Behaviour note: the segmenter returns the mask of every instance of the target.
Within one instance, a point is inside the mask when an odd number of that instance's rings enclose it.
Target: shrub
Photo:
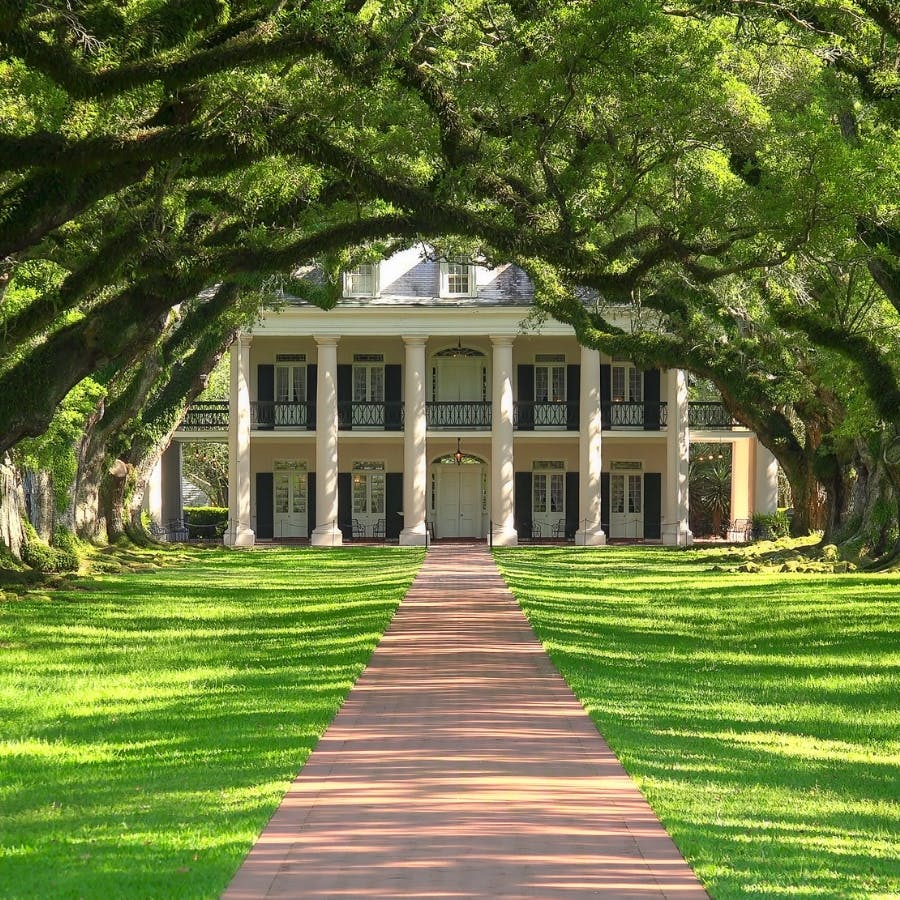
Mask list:
[[[24,522],[25,539],[22,549],[22,560],[33,569],[39,572],[48,574],[77,571],[80,564],[77,554],[71,550],[52,547],[41,540],[30,523]]]
[[[185,507],[184,511],[186,522],[188,526],[188,535],[191,540],[222,538],[227,528],[229,510],[227,508],[207,506],[199,507]]]
[[[755,513],[752,518],[752,537],[757,540],[761,539],[774,540],[790,536],[790,520],[784,510],[780,510],[771,514]]]
[[[77,556],[79,551],[79,544],[78,540],[74,534],[65,528],[60,527],[55,530],[53,538],[53,546],[60,550],[69,552]]]

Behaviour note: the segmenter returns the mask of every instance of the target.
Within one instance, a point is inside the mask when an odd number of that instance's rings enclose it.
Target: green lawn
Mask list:
[[[519,549],[494,551],[500,567],[556,664],[639,785],[714,898],[752,897],[837,898],[900,897],[900,575],[741,575],[710,571],[717,558],[712,554],[651,549]]]
[[[81,580],[77,590],[0,603],[0,895],[18,897],[215,897],[224,888],[366,662],[424,556],[420,551],[353,548],[325,552],[290,550],[247,553],[208,551],[173,569]]]

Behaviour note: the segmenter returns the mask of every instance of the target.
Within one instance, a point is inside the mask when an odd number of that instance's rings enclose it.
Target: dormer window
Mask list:
[[[475,295],[475,266],[466,260],[453,260],[441,262],[441,289],[440,293],[442,297],[470,297]]]
[[[344,295],[350,297],[374,297],[378,291],[377,277],[378,273],[378,266],[374,263],[360,264],[344,273]]]

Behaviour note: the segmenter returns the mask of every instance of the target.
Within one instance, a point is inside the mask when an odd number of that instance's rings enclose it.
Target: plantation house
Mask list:
[[[627,359],[609,358],[579,345],[571,328],[554,321],[528,322],[533,290],[525,273],[513,265],[491,268],[437,260],[419,247],[345,273],[342,300],[330,312],[291,299],[235,341],[231,351],[231,391],[229,404],[194,404],[163,460],[151,489],[150,508],[158,522],[180,517],[180,440],[222,440],[227,426],[230,468],[230,521],[224,542],[239,548],[270,540],[309,539],[313,545],[328,546],[359,538],[395,540],[413,546],[432,538],[487,538],[499,546],[540,538],[568,539],[585,546],[622,538],[688,545],[689,440],[732,443],[732,519],[749,518],[754,511],[774,512],[777,499],[777,464],[751,433],[735,425],[719,403],[689,403],[683,371],[639,370]]]

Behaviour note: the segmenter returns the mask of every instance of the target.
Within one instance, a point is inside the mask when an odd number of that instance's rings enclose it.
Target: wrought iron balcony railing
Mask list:
[[[229,416],[229,401],[195,401],[188,409],[180,425],[180,430],[193,431],[221,431],[227,429]]]
[[[491,403],[487,401],[435,401],[426,403],[427,427],[432,428],[448,428],[482,430],[491,428]]]
[[[364,403],[360,402],[341,402],[338,406],[340,429],[403,430],[405,422],[405,411],[403,402]],[[491,429],[491,403],[486,401],[440,401],[426,403],[428,428]],[[253,401],[251,405],[251,428],[261,430],[283,427],[313,430],[315,426],[315,404],[306,402]],[[575,430],[579,427],[578,404],[521,402],[514,405],[514,427],[519,431],[545,427],[563,430]],[[603,430],[622,428],[645,428],[650,430],[667,425],[668,412],[666,403],[615,402],[601,405]],[[229,423],[229,403],[225,401],[197,401],[189,407],[179,428],[184,431],[226,431]],[[720,402],[692,402],[688,410],[689,427],[701,430],[731,430],[742,426]]]
[[[721,402],[698,402],[689,402],[688,416],[690,428],[709,430],[730,430],[736,427],[741,427],[741,423],[732,416]]]
[[[338,412],[339,428],[343,430],[350,430],[356,428],[374,430],[398,431],[403,429],[404,421],[404,403],[397,401],[367,402],[356,401],[340,401],[338,405]]]
[[[663,402],[642,402],[619,401],[601,404],[602,429],[629,428],[642,428],[648,430],[655,430],[667,425],[667,404]]]
[[[565,430],[577,430],[579,426],[579,407],[578,403],[556,402],[519,401],[514,404],[514,428],[521,430],[532,430],[536,428],[551,428]]]
[[[251,406],[251,428],[259,430],[266,430],[278,427],[301,428],[312,430],[315,426],[315,404],[304,401],[289,402],[277,401],[252,401]]]

